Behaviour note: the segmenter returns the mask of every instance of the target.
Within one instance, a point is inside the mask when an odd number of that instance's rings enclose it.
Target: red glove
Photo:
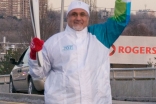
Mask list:
[[[30,57],[31,59],[36,60],[36,53],[41,50],[44,43],[44,41],[39,39],[40,38],[35,38],[37,37],[33,38],[32,42],[31,40],[30,49]]]

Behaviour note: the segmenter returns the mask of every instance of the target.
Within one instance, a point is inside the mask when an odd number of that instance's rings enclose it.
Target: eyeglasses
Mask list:
[[[88,17],[88,14],[87,14],[83,12],[79,13],[73,12],[72,13],[68,15],[71,17],[78,17],[78,15],[81,17]]]

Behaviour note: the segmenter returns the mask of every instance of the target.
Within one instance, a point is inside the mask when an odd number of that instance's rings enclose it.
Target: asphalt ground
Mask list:
[[[31,103],[26,103],[14,102],[2,101],[0,101],[0,104],[29,104]]]
[[[119,101],[113,100],[113,104],[156,104],[156,102],[135,102],[123,101]],[[2,101],[0,101],[0,104],[34,104],[32,103],[28,103],[16,102]],[[39,103],[38,102],[38,104],[39,104]]]
[[[156,102],[136,102],[124,101],[119,101],[113,100],[113,104],[156,104]]]

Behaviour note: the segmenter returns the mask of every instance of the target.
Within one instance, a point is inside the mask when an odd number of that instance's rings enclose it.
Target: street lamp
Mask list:
[[[61,12],[60,25],[60,32],[64,30],[63,28],[64,16],[64,0],[61,0]]]

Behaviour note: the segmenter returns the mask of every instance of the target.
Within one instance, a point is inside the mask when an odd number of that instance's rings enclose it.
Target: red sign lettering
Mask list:
[[[123,54],[121,53],[129,54],[156,54],[156,47],[146,47],[140,46],[142,47],[137,46],[131,47],[133,46],[118,46],[117,50],[119,51],[117,52]],[[111,57],[115,52],[116,50],[116,48],[114,45],[112,46],[113,50],[110,54]]]

